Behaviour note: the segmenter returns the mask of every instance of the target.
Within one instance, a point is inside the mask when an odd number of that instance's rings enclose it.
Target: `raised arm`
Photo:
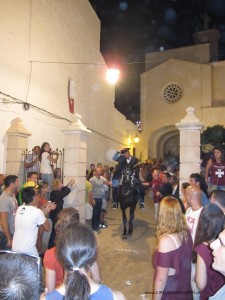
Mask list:
[[[49,232],[51,228],[51,226],[47,218],[44,223],[42,225],[45,231]]]
[[[60,154],[56,153],[56,157],[54,158],[49,154],[47,158],[49,160],[53,163],[56,163],[59,157],[59,155]]]

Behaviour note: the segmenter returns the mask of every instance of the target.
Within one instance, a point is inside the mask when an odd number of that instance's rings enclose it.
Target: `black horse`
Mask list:
[[[138,174],[140,169],[139,170],[138,162],[137,158],[131,156],[129,152],[129,148],[126,148],[119,152],[114,156],[116,161],[118,161],[115,170],[115,177],[119,178],[120,183],[118,187],[118,196],[122,213],[123,222],[124,228],[122,238],[127,240],[127,234],[131,235],[133,232],[133,226],[134,214],[138,200],[139,196],[139,190],[140,182]],[[130,207],[129,227],[127,232],[127,222],[126,209]]]
[[[123,239],[127,239],[127,234],[132,236],[133,230],[134,212],[135,212],[137,201],[138,203],[138,191],[137,180],[135,170],[131,170],[133,169],[129,167],[127,167],[122,171],[122,175],[121,182],[119,188],[119,197],[120,207],[122,212],[123,224],[124,227],[122,237]],[[130,212],[129,224],[128,231],[127,230],[127,222],[126,209],[129,208]]]

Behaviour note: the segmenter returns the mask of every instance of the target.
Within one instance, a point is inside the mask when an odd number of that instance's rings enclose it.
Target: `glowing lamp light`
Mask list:
[[[139,141],[139,137],[136,135],[134,138],[134,143],[138,143]]]
[[[119,79],[120,71],[117,69],[108,69],[107,72],[106,77],[108,82],[112,84],[115,84],[118,80]]]

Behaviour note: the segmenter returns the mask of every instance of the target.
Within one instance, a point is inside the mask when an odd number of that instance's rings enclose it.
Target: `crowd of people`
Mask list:
[[[27,170],[27,180],[20,188],[17,175],[0,176],[0,270],[6,269],[5,275],[0,271],[4,284],[0,284],[0,299],[89,299],[93,300],[104,299],[122,300],[126,298],[122,293],[112,290],[103,284],[97,260],[97,246],[95,234],[108,227],[105,218],[108,207],[118,209],[120,205],[119,190],[122,178],[118,165],[112,166],[92,163],[86,173],[85,224],[79,223],[79,212],[73,207],[63,208],[64,199],[70,192],[75,183],[73,179],[64,187],[60,168],[52,169],[58,158],[58,153],[52,155],[49,143],[45,143],[40,147],[36,146],[32,158],[28,157],[25,166]],[[145,208],[145,196],[152,198],[154,205],[154,215],[157,226],[156,235],[159,243],[153,255],[154,275],[153,300],[164,299],[225,299],[225,232],[224,228],[225,198],[225,169],[224,150],[220,148],[214,148],[214,155],[208,162],[206,166],[205,175],[198,173],[191,173],[188,182],[183,182],[179,188],[179,173],[177,169],[172,173],[161,161],[154,164],[138,164],[138,175],[139,179],[138,192],[139,206],[141,210]],[[44,231],[51,231],[47,250],[43,253],[42,239]],[[118,154],[123,155],[128,163],[132,158],[127,147]],[[24,265],[23,271],[18,268],[18,262]],[[27,285],[28,277],[36,278]],[[11,285],[15,287],[10,290]]]
[[[225,280],[224,276],[225,264],[219,266],[218,262],[223,262],[225,252],[222,251],[225,233],[224,229],[225,197],[225,191],[223,181],[225,177],[224,167],[225,169],[224,150],[221,148],[215,148],[213,157],[207,162],[205,173],[205,177],[198,173],[190,173],[189,182],[182,182],[181,191],[183,195],[182,201],[176,193],[171,193],[163,196],[161,200],[157,198],[161,194],[154,190],[154,183],[153,186],[153,194],[154,202],[160,201],[159,212],[156,216],[158,224],[157,228],[158,246],[153,258],[155,270],[154,279],[154,294],[153,299],[218,299],[225,299]],[[159,175],[157,171],[153,171],[153,180],[157,178],[157,186],[156,190],[160,191]]]

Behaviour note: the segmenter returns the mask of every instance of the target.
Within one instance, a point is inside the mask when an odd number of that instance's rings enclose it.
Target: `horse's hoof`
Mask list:
[[[127,234],[123,234],[122,237],[122,239],[127,239]]]
[[[129,229],[128,231],[128,235],[132,235],[133,233],[133,229]]]

